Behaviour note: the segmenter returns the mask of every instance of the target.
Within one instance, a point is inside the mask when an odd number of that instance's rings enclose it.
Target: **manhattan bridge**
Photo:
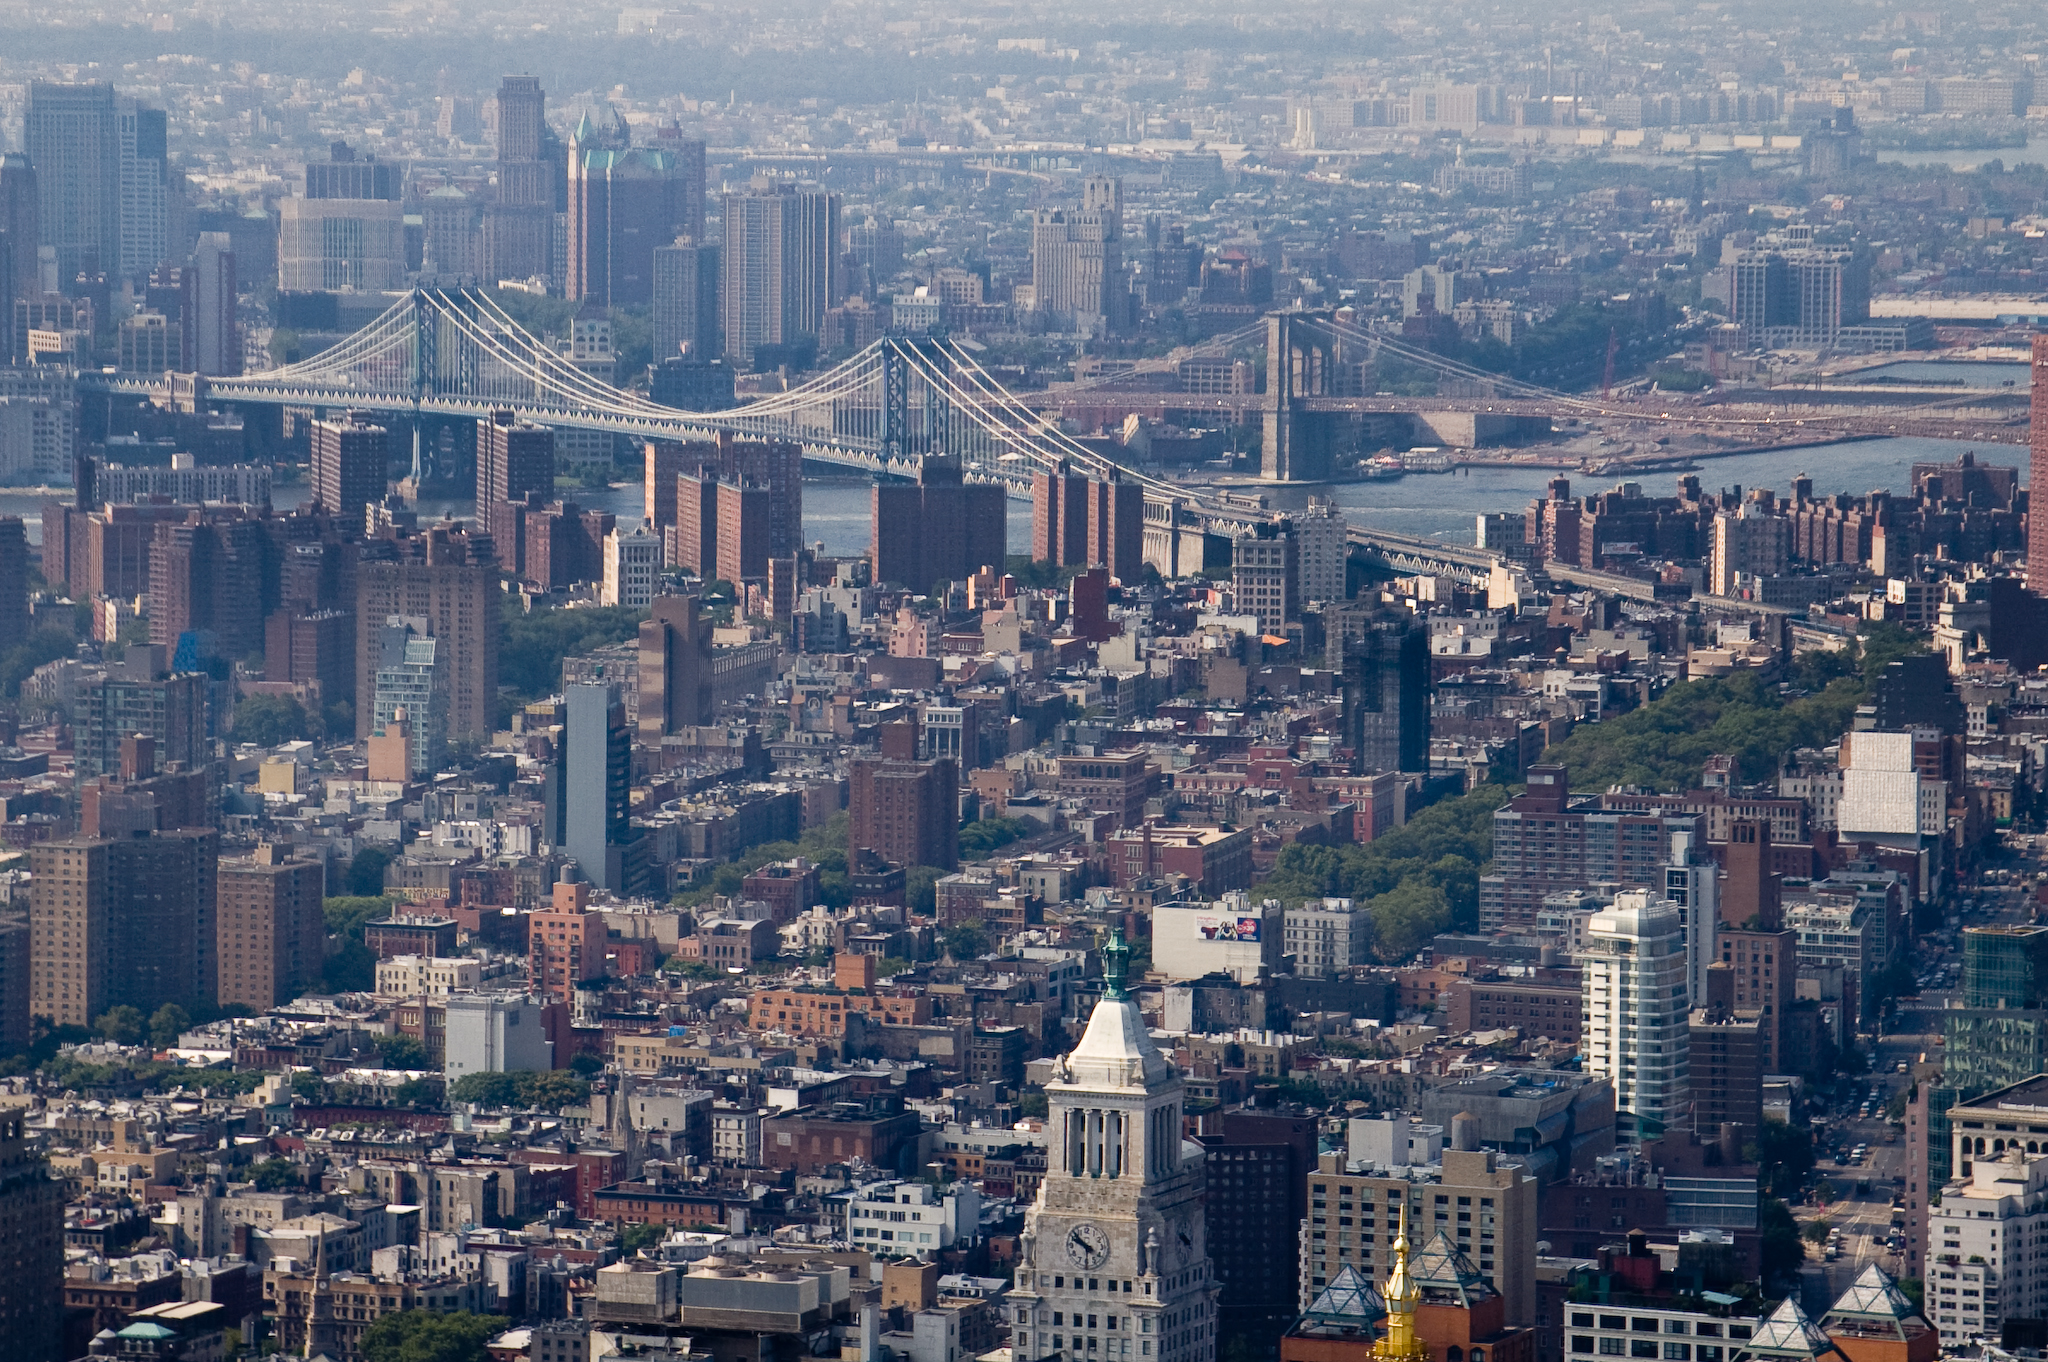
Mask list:
[[[1877,416],[1788,417],[1785,413],[1732,411],[1570,395],[1471,368],[1331,312],[1281,311],[1170,357],[1026,399],[1006,390],[960,341],[934,336],[886,336],[800,386],[715,412],[681,411],[604,382],[525,330],[482,289],[421,284],[352,336],[303,361],[239,377],[87,373],[86,386],[200,412],[216,404],[285,406],[322,412],[350,410],[401,418],[482,418],[500,409],[548,427],[616,433],[643,439],[704,439],[720,434],[798,444],[808,461],[914,478],[925,455],[956,455],[966,475],[1028,497],[1034,475],[1059,470],[1138,483],[1146,500],[1146,558],[1170,576],[1202,564],[1204,535],[1231,535],[1279,514],[1257,484],[1216,487],[1174,483],[1132,470],[1062,430],[1062,411],[1086,410],[1099,420],[1177,410],[1262,425],[1262,477],[1270,483],[1317,483],[1330,478],[1342,423],[1361,414],[1459,410],[1497,420],[1532,422],[1603,417],[1779,434],[1800,423],[1808,432],[1935,434],[1961,417],[1929,406]],[[1223,355],[1261,344],[1266,352],[1264,392],[1213,397],[1168,396],[1147,380],[1191,355]],[[1352,536],[1398,569],[1484,579],[1493,557],[1481,551],[1354,526]],[[1416,399],[1347,391],[1343,377],[1379,360],[1433,372],[1463,397]],[[1978,438],[2015,439],[2011,432],[1982,430]]]

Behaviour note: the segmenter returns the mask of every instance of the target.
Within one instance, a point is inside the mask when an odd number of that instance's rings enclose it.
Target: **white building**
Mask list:
[[[442,996],[476,989],[481,981],[481,965],[475,958],[425,957],[406,955],[380,960],[376,968],[376,990],[378,995],[388,997]]]
[[[1354,1118],[1348,1121],[1346,1133],[1346,1157],[1350,1163],[1369,1168],[1385,1170],[1401,1167],[1426,1167],[1440,1163],[1444,1142],[1444,1131],[1441,1125],[1420,1123],[1403,1113],[1387,1118]]]
[[[1016,1356],[1116,1357],[1136,1362],[1214,1362],[1217,1351],[1215,1321],[1220,1290],[1206,1251],[1203,1150],[1182,1138],[1185,1086],[1173,1063],[1158,1051],[1124,985],[1128,953],[1118,935],[1106,950],[1106,987],[1078,1047],[1063,1058],[1046,1088],[1051,1151],[1047,1173],[1026,1219],[1010,1312]]]
[[[68,482],[72,473],[76,449],[75,378],[70,369],[60,365],[0,366],[0,477],[15,481]]]
[[[1837,820],[1845,841],[1857,834],[1890,837],[1942,836],[1946,825],[1947,783],[1919,775],[1914,760],[1915,733],[1856,732],[1844,735],[1841,751],[1842,791]]]
[[[1654,1137],[1683,1115],[1689,1096],[1689,1051],[1687,965],[1684,931],[1676,905],[1638,889],[1619,893],[1613,905],[1594,915],[1587,925],[1587,948],[1577,959],[1582,971],[1584,1072],[1609,1079],[1615,1091],[1618,1130],[1638,1137]]]
[[[1665,868],[1664,898],[1676,907],[1686,946],[1687,1008],[1703,1006],[1706,1000],[1707,968],[1719,959],[1716,930],[1718,919],[1718,867],[1711,855],[1695,847],[1691,833],[1674,833],[1671,842],[1671,856]]]
[[[279,289],[286,292],[353,291],[389,291],[403,285],[406,264],[402,205],[396,201],[376,200],[287,198],[279,201]]]
[[[1284,950],[1295,957],[1294,973],[1300,977],[1326,978],[1347,967],[1367,964],[1370,956],[1371,922],[1370,912],[1347,898],[1324,898],[1305,902],[1284,912]]]
[[[444,1073],[451,1084],[472,1072],[548,1071],[553,1067],[553,1044],[545,1037],[542,1005],[526,996],[508,993],[495,995],[473,994],[451,996],[445,1005]]]
[[[2002,1157],[1975,1160],[1967,1178],[1954,1180],[1942,1188],[1940,1206],[1929,1206],[1928,1257],[1924,1276],[1925,1312],[1940,1332],[1944,1351],[1975,1336],[1998,1338],[2004,1318],[2040,1318],[2048,1308],[2048,1278],[2037,1266],[2048,1231],[2048,1156],[2026,1154],[2016,1142]]]
[[[711,1115],[712,1158],[719,1162],[745,1167],[760,1166],[762,1121],[768,1110],[764,1108],[744,1108],[723,1103],[714,1104]]]
[[[979,1193],[970,1182],[958,1182],[943,1194],[928,1183],[888,1181],[866,1185],[849,1194],[846,1212],[847,1238],[855,1246],[881,1257],[930,1257],[956,1243],[969,1243],[978,1236],[981,1201]]]
[[[1231,891],[1213,903],[1180,903],[1161,905],[1153,913],[1153,967],[1175,981],[1196,979],[1220,971],[1243,983],[1255,982],[1261,973],[1277,973],[1283,955],[1284,913],[1277,899],[1254,904],[1244,891]]]
[[[604,547],[604,574],[601,592],[601,605],[646,609],[653,598],[661,565],[661,540],[643,524],[628,532],[615,529],[606,535]]]
[[[1332,501],[1311,497],[1306,512],[1292,517],[1297,544],[1299,595],[1302,601],[1340,602],[1346,599],[1348,549],[1348,523],[1341,509]]]

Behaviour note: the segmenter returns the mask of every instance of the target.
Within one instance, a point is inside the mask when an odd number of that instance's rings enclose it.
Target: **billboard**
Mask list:
[[[1218,942],[1259,942],[1261,938],[1262,918],[1255,916],[1216,915],[1197,914],[1195,921],[1197,931],[1203,939]]]

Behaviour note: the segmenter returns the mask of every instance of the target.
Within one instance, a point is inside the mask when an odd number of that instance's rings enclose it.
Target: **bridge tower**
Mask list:
[[[951,400],[943,379],[951,370],[950,354],[941,342],[927,338],[891,338],[884,341],[880,354],[882,369],[882,444],[884,457],[892,460],[936,453],[962,453],[953,449]],[[920,388],[919,403],[912,403],[912,387]]]
[[[1307,411],[1296,405],[1295,399],[1334,394],[1335,337],[1328,328],[1317,326],[1318,317],[1288,310],[1267,316],[1267,402],[1264,418],[1261,478],[1272,481],[1325,481],[1331,473],[1333,451],[1333,424],[1326,414]]]

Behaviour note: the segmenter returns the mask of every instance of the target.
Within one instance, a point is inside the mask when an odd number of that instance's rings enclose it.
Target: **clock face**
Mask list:
[[[1094,1224],[1085,1222],[1076,1225],[1070,1230],[1065,1242],[1067,1255],[1076,1265],[1089,1269],[1099,1268],[1107,1261],[1111,1250],[1110,1240],[1105,1232]]]

